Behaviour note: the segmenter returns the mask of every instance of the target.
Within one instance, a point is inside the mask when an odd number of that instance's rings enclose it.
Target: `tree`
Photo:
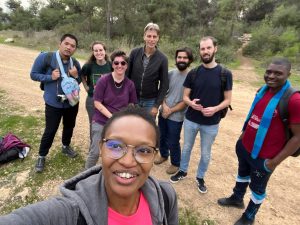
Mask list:
[[[0,30],[5,29],[5,28],[7,25],[9,21],[9,17],[7,13],[4,13],[2,8],[0,6]]]
[[[17,10],[24,7],[21,6],[21,1],[19,0],[7,0],[5,6],[6,4],[6,6],[11,12],[15,12]]]

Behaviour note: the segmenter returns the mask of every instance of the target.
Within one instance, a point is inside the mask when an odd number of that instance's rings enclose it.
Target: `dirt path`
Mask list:
[[[237,166],[237,160],[234,149],[235,143],[238,137],[246,114],[248,110],[255,92],[256,88],[250,87],[249,83],[256,79],[255,73],[249,59],[241,57],[242,64],[238,69],[233,71],[235,84],[234,82],[233,100],[232,105],[234,110],[230,112],[226,118],[221,121],[220,130],[213,148],[212,160],[205,180],[208,188],[208,194],[202,195],[196,190],[195,177],[199,156],[199,139],[197,138],[192,155],[190,165],[188,178],[174,186],[178,193],[179,202],[179,206],[198,211],[204,218],[208,218],[215,221],[219,224],[231,225],[240,216],[243,211],[238,209],[224,208],[218,206],[216,202],[218,198],[226,196],[230,194],[235,181]],[[31,80],[29,76],[29,72],[32,64],[38,52],[22,48],[3,45],[0,44],[0,89],[5,90],[9,96],[10,100],[19,105],[23,106],[28,114],[34,114],[43,113],[44,107],[44,103],[38,83]],[[290,157],[277,169],[272,176],[268,189],[268,195],[257,216],[256,224],[271,225],[279,225],[283,224],[298,225],[300,220],[299,211],[300,194],[298,192],[300,185],[300,176],[298,172],[300,168],[300,158],[294,158]],[[84,104],[85,94],[82,90],[80,108],[74,135],[74,144],[85,150],[82,154],[86,155],[88,147],[88,121]],[[152,174],[161,179],[166,179],[170,178],[164,172],[168,165],[165,163],[159,166],[154,166]],[[247,203],[250,195],[248,191],[246,199]]]

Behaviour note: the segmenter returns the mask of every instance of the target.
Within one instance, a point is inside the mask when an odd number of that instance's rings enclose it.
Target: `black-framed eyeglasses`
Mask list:
[[[121,62],[117,61],[113,61],[113,64],[117,66],[120,64],[123,66],[124,66],[128,63],[125,61],[119,61]]]
[[[153,161],[155,154],[158,150],[156,147],[145,145],[135,146],[127,144],[120,140],[114,139],[102,139],[102,140],[105,144],[106,149],[108,150],[107,152],[107,156],[113,159],[119,159],[126,155],[128,151],[128,147],[132,148],[133,155],[137,162],[142,163],[150,163]]]

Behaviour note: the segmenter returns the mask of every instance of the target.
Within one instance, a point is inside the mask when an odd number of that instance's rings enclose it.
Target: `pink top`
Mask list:
[[[133,215],[127,216],[122,215],[115,211],[111,208],[109,206],[108,211],[108,225],[142,225],[140,224],[147,225],[152,225],[152,221],[149,206],[147,201],[144,196],[142,192],[141,191],[139,205],[137,210]]]

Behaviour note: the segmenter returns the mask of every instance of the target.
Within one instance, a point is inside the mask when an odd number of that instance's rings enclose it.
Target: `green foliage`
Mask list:
[[[156,0],[149,1],[143,0],[127,0],[125,5],[123,0],[76,0],[48,0],[48,4],[42,5],[36,0],[30,0],[30,5],[29,9],[25,9],[21,6],[17,4],[12,4],[15,0],[9,0],[16,10],[10,12],[8,16],[9,22],[6,26],[4,22],[2,22],[4,28],[8,27],[14,29],[27,31],[28,37],[32,31],[39,30],[54,30],[60,34],[68,32],[83,38],[79,38],[85,50],[93,40],[99,40],[107,42],[110,49],[122,48],[129,49],[135,46],[139,46],[143,41],[143,28],[149,22],[154,22],[160,25],[161,33],[161,47],[166,50],[166,54],[173,56],[175,49],[181,45],[194,47],[197,43],[200,37],[204,35],[212,35],[223,41],[223,46],[229,46],[228,49],[234,49],[230,40],[233,34],[240,33],[240,27],[237,16],[242,8],[243,4],[232,0],[213,1],[201,0],[168,0],[164,1]],[[219,2],[225,2],[230,3],[227,8],[218,7]],[[223,19],[223,24],[219,23],[216,16],[218,9],[218,13]],[[230,24],[226,22],[228,15],[230,18]],[[226,62],[229,58],[229,54],[225,54]],[[100,35],[95,37],[95,33]],[[94,37],[92,41],[89,37]],[[221,24],[220,28],[216,27]],[[121,40],[122,44],[118,44]]]
[[[297,6],[296,8],[294,4],[292,5],[287,5],[289,6],[283,5],[279,6],[274,13],[272,19],[274,23],[274,25],[278,27],[281,26],[285,27],[286,26],[294,26],[298,28],[300,28],[300,20],[299,9]]]
[[[18,159],[5,164],[1,165],[0,176],[0,182],[1,190],[10,190],[6,194],[9,198],[1,198],[0,202],[1,214],[8,213],[15,209],[38,201],[43,200],[43,196],[39,193],[42,187],[48,191],[47,184],[70,178],[82,170],[84,163],[83,156],[79,154],[76,158],[71,159],[61,153],[61,147],[53,145],[50,153],[47,159],[45,170],[41,175],[34,172],[34,167],[36,159],[42,131],[45,126],[43,116],[35,115],[26,115],[23,109],[13,105],[9,101],[5,92],[0,90],[0,135],[2,136],[9,132],[13,133],[31,146],[31,150],[28,155],[24,160]],[[29,190],[25,198],[21,197],[20,193],[25,190]],[[23,182],[17,180],[22,180],[22,176],[26,177]]]
[[[172,56],[175,49],[180,45],[194,47],[202,36],[210,35],[216,37],[222,47],[219,51],[218,56],[222,62],[232,62],[235,58],[234,52],[242,45],[235,40],[245,32],[251,32],[253,37],[250,43],[244,50],[244,54],[263,59],[277,55],[288,56],[295,64],[299,58],[300,26],[299,1],[293,0],[271,0],[261,1],[257,0],[249,1],[243,0],[239,1],[233,0],[168,0],[164,1],[156,0],[127,0],[125,5],[123,0],[48,0],[48,4],[42,5],[38,0],[30,0],[30,6],[27,10],[21,6],[19,0],[7,0],[7,5],[10,9],[8,15],[0,10],[0,30],[8,28],[25,31],[28,37],[34,30],[54,30],[60,35],[66,32],[73,33],[80,37],[81,46],[86,50],[93,40],[100,40],[106,42],[110,50],[119,48],[130,49],[135,46],[140,46],[143,42],[143,28],[149,22],[156,22],[161,27],[160,44],[161,49],[165,51],[168,56]]]
[[[184,209],[179,210],[179,225],[213,225],[216,223],[213,221],[208,219],[202,220],[201,220],[199,215],[192,211],[192,210],[184,208]]]

